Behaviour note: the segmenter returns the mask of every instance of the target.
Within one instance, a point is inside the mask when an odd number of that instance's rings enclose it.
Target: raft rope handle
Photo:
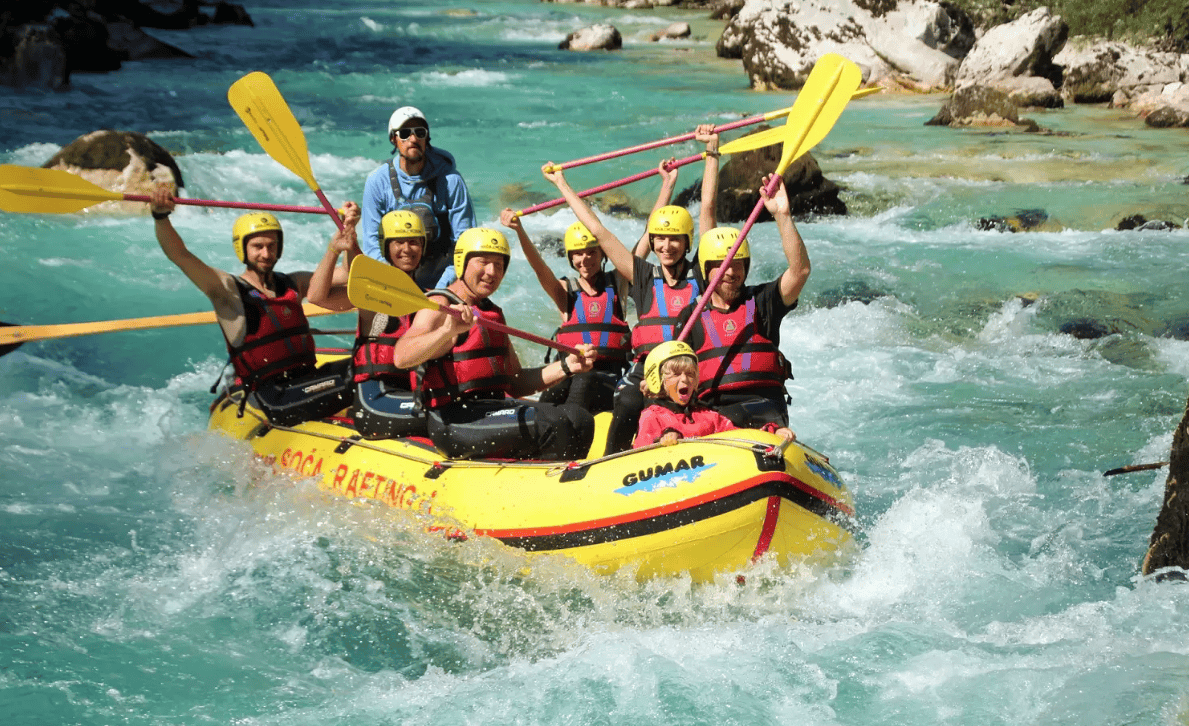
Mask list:
[[[467,460],[468,465],[478,468],[503,469],[512,466],[531,468],[547,467],[546,476],[558,476],[566,470],[587,467],[639,452],[668,446],[665,444],[655,443],[647,446],[609,454],[593,459],[582,461],[572,461],[559,464],[555,462],[487,462],[479,460]],[[351,442],[353,446],[361,447],[381,453],[392,454],[423,464],[432,465],[439,463],[440,459],[421,458],[379,446],[366,440],[355,440],[347,436],[339,436],[308,430],[299,430],[293,427],[273,424],[254,410],[247,410],[246,413],[277,430],[308,435],[340,443]],[[770,446],[761,442],[740,439],[736,440],[706,439],[696,439],[701,443],[752,451],[755,446]],[[797,440],[792,440],[788,444],[795,444],[828,461],[824,456]],[[769,448],[779,448],[778,444]]]

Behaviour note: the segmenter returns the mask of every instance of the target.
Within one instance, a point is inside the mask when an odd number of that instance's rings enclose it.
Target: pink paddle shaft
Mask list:
[[[736,241],[729,251],[722,263],[715,271],[705,290],[687,321],[676,340],[685,341],[692,329],[693,325],[704,309],[732,261],[734,257],[759,215],[764,206],[764,196],[771,197],[781,179],[780,174],[774,174],[764,189],[764,192],[746,221]]]
[[[597,155],[563,163],[554,167],[562,170],[619,157],[689,140],[696,138],[696,132],[690,132],[681,135]],[[775,117],[772,113],[767,113],[715,127],[712,133],[718,133],[762,122]]]
[[[537,335],[506,326],[500,323],[481,317],[476,312],[475,323],[495,331],[522,338],[554,349],[565,353],[577,355],[581,357],[582,353],[577,349]],[[445,305],[437,304],[437,310],[449,314],[456,318],[461,318],[461,312]]]
[[[644,179],[659,173],[659,169],[655,168],[647,171],[638,173],[631,176],[596,187],[576,193],[581,198],[596,194]],[[522,216],[558,206],[566,203],[564,197],[534,205],[519,211],[517,216]],[[670,170],[699,161],[704,158],[704,154],[700,153],[693,156],[667,163],[665,169]]]
[[[264,203],[238,202],[184,198],[175,198],[174,203],[182,205],[258,210],[315,214],[327,214],[326,210],[320,207],[272,204]],[[144,195],[124,194],[122,198],[126,201],[147,203],[151,201],[151,197]]]

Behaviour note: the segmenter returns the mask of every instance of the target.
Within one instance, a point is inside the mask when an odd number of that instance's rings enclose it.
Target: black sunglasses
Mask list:
[[[410,136],[415,134],[418,139],[425,139],[428,135],[428,128],[424,127],[412,127],[410,128],[400,128],[396,130],[397,137],[401,140],[407,140]]]

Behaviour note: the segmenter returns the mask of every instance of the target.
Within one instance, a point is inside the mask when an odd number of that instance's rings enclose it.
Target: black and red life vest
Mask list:
[[[399,382],[407,381],[411,387],[414,383],[414,375],[411,371],[399,368],[394,363],[394,348],[396,343],[408,330],[411,325],[413,314],[402,316],[384,316],[386,320],[384,329],[376,335],[366,334],[358,328],[353,359],[354,382],[358,384],[368,380],[377,379]]]
[[[676,339],[676,328],[683,310],[695,302],[700,292],[700,286],[692,271],[688,272],[683,286],[675,288],[666,284],[661,270],[657,268],[653,283],[651,299],[644,312],[640,313],[638,323],[632,330],[631,336],[632,354],[634,360],[643,360],[651,350],[662,342]]]
[[[509,340],[506,334],[475,323],[465,335],[461,335],[449,353],[423,364],[420,384],[423,389],[423,399],[427,408],[433,409],[470,397],[504,397],[511,391],[511,377],[508,372],[508,358]],[[487,298],[474,306],[480,316],[501,324],[506,324],[502,310]],[[442,296],[457,304],[463,301],[448,290],[432,290],[426,294]]]
[[[593,345],[596,353],[595,369],[622,372],[628,362],[630,347],[631,330],[625,319],[621,303],[613,285],[608,285],[599,295],[591,295],[585,292],[577,279],[569,279],[569,285],[573,302],[567,319],[558,330],[555,339],[560,343],[573,347],[583,344]]]
[[[701,345],[696,351],[699,363],[699,398],[714,392],[783,388],[783,382],[788,376],[787,364],[775,343],[758,333],[755,323],[755,297],[750,295],[745,302],[727,313],[707,307],[701,315],[702,337]]]
[[[269,297],[241,278],[234,277],[242,301],[247,321],[247,333],[241,345],[235,347],[227,340],[227,348],[239,383],[253,390],[260,383],[282,374],[313,370],[316,365],[315,345],[296,285],[284,273],[274,273],[277,289],[275,297]]]

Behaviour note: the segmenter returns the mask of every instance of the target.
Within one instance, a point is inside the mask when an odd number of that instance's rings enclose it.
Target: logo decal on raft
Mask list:
[[[842,487],[842,483],[838,476],[830,469],[822,463],[811,457],[807,456],[805,460],[808,468],[812,471],[831,483],[838,487]]]
[[[689,460],[681,459],[675,463],[669,462],[625,475],[622,481],[623,486],[615,491],[626,496],[640,492],[650,492],[662,488],[674,488],[683,483],[693,483],[706,471],[717,464],[706,464],[701,455],[690,456]]]

